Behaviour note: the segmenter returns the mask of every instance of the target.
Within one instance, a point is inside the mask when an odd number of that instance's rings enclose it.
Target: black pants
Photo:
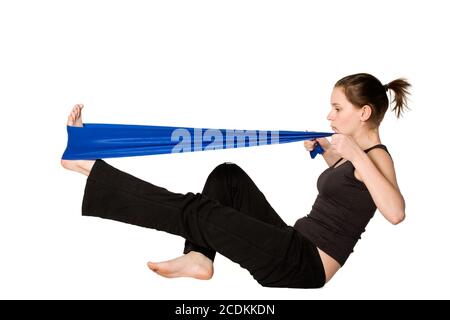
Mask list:
[[[208,177],[202,193],[177,194],[139,179],[115,168],[101,160],[97,159],[87,180],[82,208],[83,215],[100,217],[164,231],[186,238],[185,253],[194,250],[202,253],[213,260],[216,251],[247,269],[261,285],[269,287],[314,288],[322,287],[325,282],[324,269],[316,247],[296,230],[284,223],[267,201],[261,192],[246,173],[235,164],[224,163],[215,168]]]

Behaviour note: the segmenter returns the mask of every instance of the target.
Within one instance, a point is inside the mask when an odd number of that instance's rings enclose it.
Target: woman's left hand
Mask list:
[[[361,151],[361,149],[351,137],[346,135],[340,134],[333,134],[331,140],[331,150],[341,157],[348,160],[352,162]]]

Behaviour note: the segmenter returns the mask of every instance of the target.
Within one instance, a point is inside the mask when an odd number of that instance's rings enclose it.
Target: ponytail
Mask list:
[[[405,79],[401,78],[392,81],[385,85],[384,86],[385,90],[388,92],[389,89],[394,92],[394,98],[392,102],[394,106],[392,110],[395,114],[398,119],[405,111],[405,110],[409,109],[407,105],[407,95],[410,95],[408,88],[412,85]]]

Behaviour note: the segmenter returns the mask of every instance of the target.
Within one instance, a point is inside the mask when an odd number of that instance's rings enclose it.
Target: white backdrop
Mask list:
[[[445,31],[450,29],[443,1],[244,1],[43,1],[4,1],[0,3],[0,77],[2,193],[0,220],[0,298],[198,299],[244,299],[449,298],[448,228],[450,224],[447,189],[448,181],[445,136],[449,121],[448,82],[450,52]],[[409,112],[399,121],[389,112],[381,128],[382,141],[387,145],[395,161],[399,183],[407,204],[407,220],[393,227],[377,213],[344,267],[324,288],[316,290],[272,289],[260,287],[246,271],[220,255],[216,258],[214,279],[208,281],[161,278],[147,269],[146,262],[170,259],[182,253],[183,238],[152,230],[94,218],[82,218],[80,210],[85,177],[61,168],[60,159],[65,147],[67,114],[75,103],[85,103],[84,122],[93,122],[225,128],[328,131],[329,98],[334,82],[343,76],[357,72],[372,73],[385,83],[399,77],[407,77],[413,85]],[[326,166],[322,159],[311,160],[300,143],[253,148],[107,160],[118,168],[175,192],[200,191],[209,172],[223,161],[237,162],[250,175],[285,221],[290,224],[309,211],[316,195],[316,178]]]

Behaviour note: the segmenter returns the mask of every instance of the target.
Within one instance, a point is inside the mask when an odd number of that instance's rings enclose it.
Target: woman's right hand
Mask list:
[[[304,146],[307,151],[309,152],[313,150],[317,144],[321,144],[320,145],[325,151],[327,150],[329,145],[330,145],[329,141],[325,138],[319,138],[317,139],[309,140],[305,140],[304,142]]]
[[[315,147],[317,142],[316,139],[312,139],[314,140],[305,140],[304,142],[304,146],[307,152],[308,151],[312,151]]]

